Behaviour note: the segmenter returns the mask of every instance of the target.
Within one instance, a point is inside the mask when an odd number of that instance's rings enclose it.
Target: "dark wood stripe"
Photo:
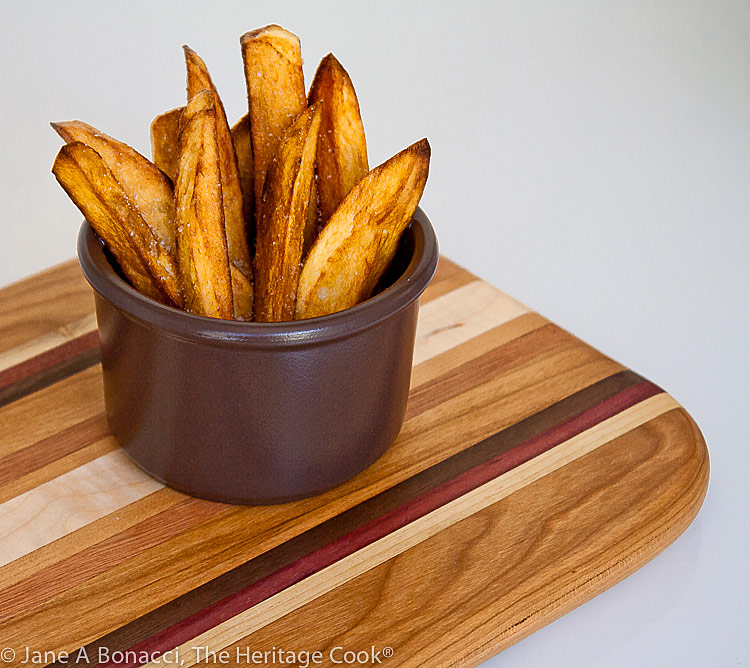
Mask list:
[[[58,361],[52,365],[0,388],[0,407],[4,406],[49,386],[81,371],[97,364],[101,361],[100,351],[98,345],[87,349],[71,357]],[[36,360],[38,358],[32,358],[29,362]],[[13,371],[14,367],[6,371]]]
[[[98,334],[96,330],[79,336],[13,366],[0,372],[0,388],[13,384],[33,374],[38,373],[72,357],[76,356],[93,348],[98,347],[99,343]]]
[[[6,387],[26,378],[56,365],[99,346],[99,333],[94,330],[52,348],[0,372],[0,388]]]
[[[629,371],[623,371],[583,389],[528,418],[468,448],[280,545],[248,561],[87,645],[88,656],[94,656],[100,647],[106,647],[112,651],[129,649],[189,618],[281,570],[289,567],[300,559],[347,535],[376,518],[383,517],[398,507],[559,425],[565,425],[567,421],[628,389],[644,382],[640,376]]]
[[[76,424],[6,456],[0,460],[0,486],[22,477],[54,462],[105,437],[110,434],[105,415],[101,413]]]

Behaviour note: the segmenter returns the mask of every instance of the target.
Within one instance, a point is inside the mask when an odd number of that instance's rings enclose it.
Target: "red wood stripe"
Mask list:
[[[20,381],[32,375],[37,374],[80,354],[91,350],[99,346],[98,331],[94,330],[70,340],[0,372],[0,389]]]
[[[99,363],[101,358],[99,347],[94,346],[74,356],[65,359],[48,367],[33,373],[10,384],[0,388],[0,407],[32,394],[64,379]]]
[[[646,380],[628,387],[588,409],[572,417],[421,494],[289,564],[129,648],[138,655],[151,655],[173,649],[349,555],[384,537],[563,442],[634,405],[661,392],[659,388]],[[140,662],[126,663],[117,666],[137,666]],[[104,668],[115,664],[110,663],[99,665]]]

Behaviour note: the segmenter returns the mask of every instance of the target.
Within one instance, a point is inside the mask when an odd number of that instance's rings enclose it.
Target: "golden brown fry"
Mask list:
[[[247,231],[248,245],[252,248],[254,244],[255,225],[254,198],[254,188],[253,184],[254,176],[254,167],[251,136],[249,114],[245,114],[231,129],[231,133],[238,164],[238,171],[242,193],[243,211]]]
[[[319,226],[319,219],[318,196],[315,179],[315,175],[313,175],[310,194],[307,218],[303,234],[303,258],[306,257],[318,234]]]
[[[172,184],[167,176],[146,158],[126,144],[112,138],[89,125],[79,121],[50,123],[66,143],[80,141],[97,152],[121,186],[123,191],[152,230],[170,252],[174,253],[175,231],[175,209]]]
[[[318,198],[321,226],[325,224],[350,190],[368,171],[366,140],[357,97],[349,75],[332,53],[322,59],[313,80],[308,98],[310,104],[323,100],[323,106],[316,163]]]
[[[300,277],[297,297],[296,318],[301,319],[330,314],[353,306],[369,296],[395,254],[401,234],[409,224],[423,191],[429,170],[430,148],[427,140],[423,139],[397,154],[365,175],[351,190],[320,233],[304,264]]]
[[[182,296],[175,262],[162,243],[155,235],[132,204],[119,183],[98,153],[81,142],[72,142],[62,147],[55,160],[52,171],[61,185],[111,251],[126,277],[138,291],[162,303],[182,305]]]
[[[179,121],[184,107],[178,107],[155,117],[151,123],[150,130],[153,164],[160,169],[174,182],[176,177],[179,148]]]
[[[266,172],[281,137],[307,106],[305,92],[300,43],[297,36],[277,25],[270,25],[241,35],[240,39],[244,64],[248,96],[254,160],[254,177],[256,221],[258,217]]]
[[[190,98],[182,117],[180,136],[180,152],[175,190],[177,206],[177,246],[179,266],[185,292],[186,309],[192,313],[231,320],[233,313],[232,289],[226,238],[224,231],[223,208],[220,175],[220,161],[217,138],[214,97],[207,89]]]
[[[230,261],[237,265],[246,275],[250,274],[251,266],[246,227],[243,212],[242,192],[237,161],[224,107],[204,62],[197,53],[187,46],[183,46],[187,72],[187,93],[189,99],[203,90],[209,90],[213,94],[216,122],[216,131],[220,161],[221,185],[223,196],[224,224]]]
[[[234,264],[230,264],[233,298],[233,316],[235,320],[246,321],[251,321],[253,317],[253,302],[254,296],[252,283],[246,275]]]
[[[282,321],[294,319],[296,299],[304,232],[310,198],[310,191],[314,173],[314,165],[320,116],[320,106],[315,105],[302,114],[282,138],[268,170],[261,203],[255,259],[255,321]]]

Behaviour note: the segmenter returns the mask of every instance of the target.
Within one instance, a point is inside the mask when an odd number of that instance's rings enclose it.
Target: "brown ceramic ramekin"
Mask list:
[[[403,421],[409,387],[419,299],[436,270],[438,251],[434,230],[425,214],[418,209],[378,294],[351,309],[323,317],[284,323],[243,323],[195,316],[154,302],[131,288],[114,269],[102,244],[87,222],[82,223],[78,240],[78,256],[84,275],[94,289],[102,358],[106,412],[114,438],[140,467],[165,484],[197,497],[238,504],[274,503],[313,495],[346,481],[376,461],[395,440]]]

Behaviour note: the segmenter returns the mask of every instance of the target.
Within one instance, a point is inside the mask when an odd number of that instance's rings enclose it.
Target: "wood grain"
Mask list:
[[[186,665],[195,662],[187,647],[204,642],[213,648],[242,646],[320,649],[388,644],[396,650],[391,665],[473,665],[567,611],[638,568],[680,534],[700,508],[708,477],[708,456],[697,426],[669,395],[443,257],[434,280],[423,297],[407,416],[396,443],[377,464],[335,490],[298,502],[266,507],[237,507],[191,499],[148,478],[122,455],[107,430],[93,327],[91,298],[75,264],[69,263],[0,291],[0,381],[5,381],[5,405],[0,407],[0,625],[7,646],[46,650],[166,648],[184,644]]]
[[[623,435],[481,511],[309,603],[259,631],[240,638],[230,648],[250,646],[263,652],[274,647],[297,647],[327,653],[331,647],[365,648],[391,646],[395,657],[383,665],[414,666],[475,666],[608,588],[650,560],[672,542],[692,521],[704,496],[708,479],[708,464],[703,440],[684,411],[676,408]],[[652,494],[644,504],[644,488]]]
[[[82,275],[76,261],[71,260],[0,290],[0,353],[28,343],[41,336],[53,336],[60,330],[67,331],[85,318],[90,319],[93,313],[93,299],[91,290]]]

